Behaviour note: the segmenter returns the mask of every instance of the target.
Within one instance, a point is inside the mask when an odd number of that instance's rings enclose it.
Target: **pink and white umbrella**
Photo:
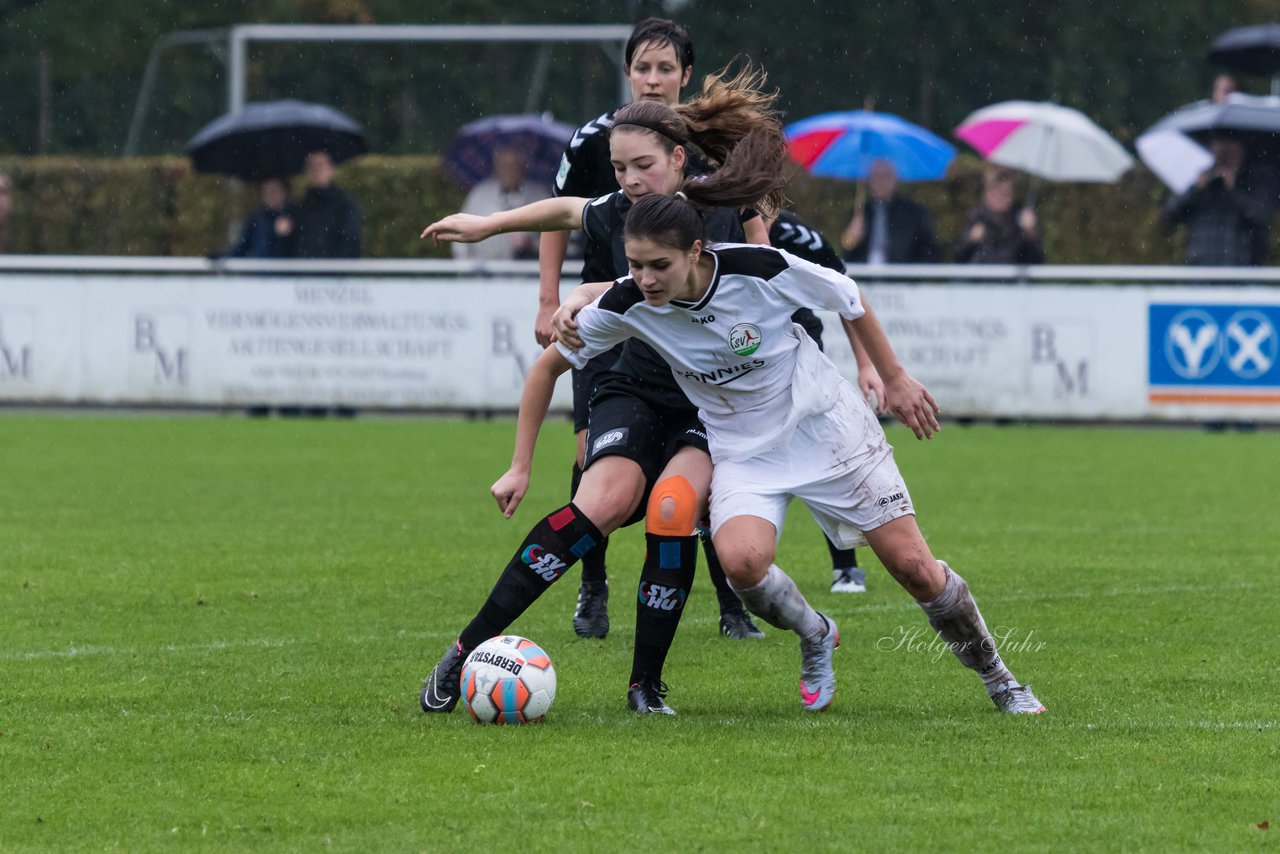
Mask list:
[[[1020,170],[1050,181],[1113,183],[1134,165],[1133,159],[1119,143],[1079,111],[1049,102],[1008,101],[989,106],[972,113],[955,130],[956,137],[968,143],[990,162]]]

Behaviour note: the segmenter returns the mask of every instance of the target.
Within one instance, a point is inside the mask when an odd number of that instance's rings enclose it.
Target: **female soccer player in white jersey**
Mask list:
[[[636,644],[627,703],[638,712],[673,713],[663,699],[662,668],[693,579],[697,545],[696,526],[704,511],[712,467],[696,409],[675,383],[669,367],[642,341],[629,341],[609,374],[598,382],[589,417],[586,468],[573,501],[534,526],[475,617],[428,676],[420,699],[425,712],[450,711],[458,699],[457,675],[466,654],[480,642],[504,630],[573,563],[619,526],[645,518],[648,546],[637,597]],[[661,104],[638,102],[618,112],[611,135],[612,158],[623,190],[594,200],[557,198],[486,217],[454,215],[428,227],[422,236],[448,240],[478,240],[500,231],[583,226],[589,239],[600,243],[620,273],[627,268],[622,242],[622,222],[634,199],[676,190],[685,179],[687,144],[695,144],[733,175],[731,152],[742,138],[751,136],[777,167],[773,175],[709,214],[709,228],[722,239],[742,240],[746,233],[738,208],[781,196],[785,142],[771,107],[774,98],[759,91],[762,78],[747,69],[733,78],[710,77],[700,97],[674,110]],[[510,516],[527,489],[533,446],[556,378],[540,370],[527,377],[512,468],[492,489],[503,512]],[[721,573],[726,595],[747,626],[759,634]],[[696,185],[712,191],[720,183],[713,174]],[[751,214],[764,240],[763,225]]]
[[[699,410],[714,463],[710,509],[714,542],[730,582],[751,611],[777,627],[794,630],[801,638],[800,700],[809,710],[828,707],[836,690],[831,656],[839,641],[836,624],[814,610],[773,558],[789,500],[797,496],[808,506],[827,535],[842,548],[868,543],[894,578],[919,602],[930,623],[965,666],[977,671],[997,708],[1010,713],[1037,714],[1045,710],[1028,687],[1019,683],[1004,664],[965,581],[931,553],[916,524],[913,505],[885,435],[863,399],[789,317],[797,306],[834,311],[854,327],[883,381],[890,410],[920,438],[929,438],[939,429],[933,397],[899,363],[879,323],[849,278],[771,247],[737,245],[708,246],[701,213],[682,196],[652,196],[636,202],[625,224],[625,247],[631,273],[576,315],[576,337],[563,321],[583,297],[567,300],[559,312],[563,340],[539,360],[560,371],[633,336],[649,343],[668,361],[676,380]]]

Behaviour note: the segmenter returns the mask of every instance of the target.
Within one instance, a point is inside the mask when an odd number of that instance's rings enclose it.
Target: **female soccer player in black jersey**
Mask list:
[[[697,411],[675,385],[668,366],[641,342],[630,342],[609,374],[597,382],[590,415],[584,474],[573,502],[547,516],[530,531],[479,612],[425,681],[421,699],[425,711],[449,711],[457,703],[459,669],[470,649],[508,627],[567,568],[617,527],[646,518],[647,550],[637,601],[636,644],[627,703],[639,712],[673,713],[663,700],[662,668],[693,580],[698,539],[696,525],[704,514],[711,468]],[[621,239],[625,213],[637,199],[674,192],[684,183],[690,145],[698,145],[711,165],[733,173],[733,151],[744,142],[781,164],[786,147],[772,107],[774,96],[759,91],[764,76],[747,69],[732,78],[709,76],[700,98],[675,108],[639,101],[616,114],[611,135],[612,160],[622,191],[592,200],[561,197],[485,217],[456,214],[426,228],[422,236],[445,240],[475,241],[506,230],[583,229],[589,239],[608,249],[619,272],[627,267]],[[533,376],[527,378],[512,469],[492,487],[500,507],[509,517],[527,489],[533,442],[547,406],[539,394],[548,387]],[[783,185],[780,173],[710,214],[709,226],[720,239],[741,240],[750,228],[763,241],[763,225],[754,213],[738,213],[758,202],[769,208],[780,200]],[[718,172],[695,181],[688,192],[716,186]]]

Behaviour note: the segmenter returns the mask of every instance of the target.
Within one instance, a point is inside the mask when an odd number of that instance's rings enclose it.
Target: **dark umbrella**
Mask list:
[[[492,175],[494,151],[510,147],[524,156],[526,178],[532,182],[550,185],[556,176],[563,153],[574,132],[574,127],[552,120],[548,115],[516,114],[491,116],[467,124],[460,128],[443,157],[443,166],[465,189]]]
[[[197,172],[226,174],[250,180],[301,173],[307,153],[320,150],[327,151],[336,164],[368,151],[361,127],[353,119],[332,107],[293,100],[249,103],[240,111],[224,115],[207,125],[188,142],[187,149]]]
[[[1227,31],[1214,40],[1209,49],[1209,60],[1231,70],[1247,73],[1269,76],[1280,73],[1280,24],[1266,24],[1237,28]]]

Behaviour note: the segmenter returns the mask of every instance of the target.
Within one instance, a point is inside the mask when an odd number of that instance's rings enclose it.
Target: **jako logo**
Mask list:
[[[882,507],[887,505],[893,502],[902,500],[905,495],[901,492],[897,492],[887,497],[883,497],[878,501],[878,505]]]
[[[609,445],[614,444],[624,439],[626,435],[626,430],[613,430],[598,438],[593,444],[593,453]]]
[[[639,601],[648,607],[666,611],[673,611],[682,608],[688,594],[682,589],[660,585],[642,581],[639,586]]]
[[[527,547],[521,556],[522,561],[529,565],[533,572],[549,582],[553,582],[558,579],[566,567],[566,563],[539,545],[534,544]]]
[[[762,341],[762,336],[759,328],[755,324],[743,323],[734,326],[730,331],[728,339],[731,350],[738,355],[743,356],[751,355],[759,348]]]

